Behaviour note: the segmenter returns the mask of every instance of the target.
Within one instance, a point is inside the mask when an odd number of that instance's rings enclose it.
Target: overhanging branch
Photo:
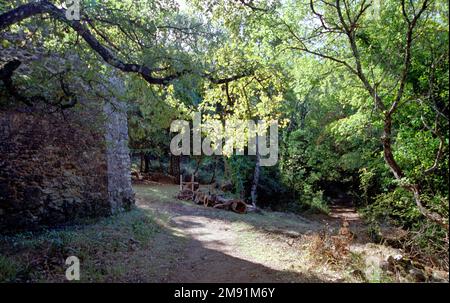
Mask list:
[[[64,23],[71,27],[74,31],[80,35],[89,46],[93,50],[108,64],[126,73],[135,73],[140,74],[142,78],[150,84],[167,85],[174,80],[186,74],[194,72],[190,70],[182,70],[166,76],[158,77],[152,74],[159,69],[153,69],[145,65],[133,63],[128,63],[124,62],[118,58],[107,48],[101,44],[91,32],[88,27],[79,21],[66,19],[66,10],[58,8],[48,0],[41,0],[36,2],[32,2],[18,7],[0,15],[0,31],[12,25],[34,16],[45,14],[49,14],[51,17]],[[201,76],[205,77],[215,84],[221,84],[239,79],[247,75],[238,75],[222,79],[214,78],[213,76],[204,74]]]

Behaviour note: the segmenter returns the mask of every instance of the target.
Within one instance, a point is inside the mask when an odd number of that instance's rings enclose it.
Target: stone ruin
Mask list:
[[[9,106],[0,108],[0,233],[37,229],[46,226],[58,226],[77,221],[82,218],[106,216],[130,209],[134,204],[134,195],[131,184],[126,104],[113,99],[81,101],[75,107],[54,113],[24,106]],[[0,63],[7,62],[8,50],[0,48]],[[32,56],[25,54],[21,60],[36,60],[35,51]],[[12,48],[8,53],[16,57],[18,52]],[[0,98],[2,86],[0,80]]]
[[[77,114],[68,117],[11,110],[0,112],[0,232],[13,231],[65,224],[80,218],[89,217],[105,216],[129,209],[134,205],[134,194],[131,186],[130,167],[130,157],[128,147],[127,115],[124,110],[114,110],[110,104],[104,104],[102,118],[98,118],[96,124],[82,119]]]

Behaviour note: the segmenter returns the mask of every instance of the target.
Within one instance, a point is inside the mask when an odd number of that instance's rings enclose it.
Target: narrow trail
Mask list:
[[[335,204],[330,206],[330,212],[329,217],[333,219],[344,220],[355,223],[361,223],[361,217],[354,206],[350,206],[344,205]]]
[[[346,220],[351,225],[360,226],[364,225],[361,215],[358,213],[356,208],[351,201],[344,200],[340,200],[336,199],[337,200],[332,200],[329,206],[329,214],[317,214],[309,216],[311,219],[316,220],[333,225],[339,224]]]
[[[345,200],[332,200],[329,209],[330,211],[328,215],[322,214],[310,216],[313,220],[317,220],[330,227],[335,230],[341,227],[343,222],[345,221],[349,223],[349,229],[356,235],[355,242],[366,243],[371,241],[367,233],[367,227],[362,218],[355,207],[352,202]]]

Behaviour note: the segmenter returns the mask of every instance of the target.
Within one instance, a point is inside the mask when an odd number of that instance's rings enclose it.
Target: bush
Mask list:
[[[19,271],[19,268],[16,262],[7,257],[0,255],[0,282],[7,282],[14,281]]]
[[[373,240],[377,242],[381,240],[381,234],[380,223],[387,223],[398,226],[408,230],[408,235],[401,243],[403,249],[412,256],[431,266],[437,266],[448,271],[448,245],[448,232],[440,226],[425,219],[418,209],[410,192],[402,188],[398,188],[391,192],[380,194],[375,198],[375,202],[362,210],[363,217],[369,224],[369,233]],[[443,211],[434,206],[440,204],[434,200],[439,199],[439,196],[431,197],[424,195],[422,197],[429,207],[436,211]]]
[[[376,197],[374,203],[361,210],[366,220],[371,222],[376,221],[387,221],[406,228],[412,227],[415,223],[419,222],[422,216],[415,204],[411,193],[402,188],[398,188],[391,192],[381,194]]]
[[[329,214],[330,210],[327,202],[323,196],[323,191],[314,191],[311,185],[305,184],[303,192],[300,197],[301,201],[300,203],[303,210],[313,213],[320,213]]]

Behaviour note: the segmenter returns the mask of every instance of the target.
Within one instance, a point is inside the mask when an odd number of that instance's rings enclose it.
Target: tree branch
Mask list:
[[[245,77],[250,76],[254,74],[254,70],[248,70],[241,73],[230,77],[224,78],[216,78],[214,77],[210,74],[204,74],[203,76],[205,77],[211,82],[215,84],[223,84],[235,81]]]
[[[41,95],[27,96],[20,93],[19,89],[15,86],[13,82],[12,77],[14,73],[20,66],[22,62],[16,59],[8,62],[0,69],[0,81],[2,81],[6,89],[7,93],[11,96],[16,100],[22,102],[28,106],[33,106],[37,102],[42,102],[49,105],[54,106],[62,110],[70,108],[75,106],[78,101],[74,93],[71,92],[65,82],[64,83],[63,73],[58,73],[60,86],[63,94],[64,95],[59,98],[58,102],[51,102]]]
[[[406,83],[407,78],[411,63],[411,51],[413,36],[413,32],[418,20],[423,12],[427,9],[428,5],[428,0],[424,0],[424,1],[418,13],[414,15],[413,20],[412,18],[411,22],[407,15],[405,7],[405,0],[402,0],[401,5],[402,3],[402,11],[405,19],[408,25],[408,28],[406,36],[406,43],[404,59],[403,68],[400,79],[399,89],[398,90],[395,98],[389,110],[389,114],[392,114],[396,109],[403,95]]]
[[[249,8],[254,11],[267,12],[269,11],[269,9],[263,8],[258,7],[253,4],[253,0],[246,0],[248,1],[242,0],[234,0],[239,2],[243,5]]]
[[[413,193],[415,202],[421,214],[431,221],[436,223],[444,228],[448,231],[449,227],[448,218],[447,219],[435,212],[433,212],[427,209],[423,204],[423,202],[420,196],[420,189],[418,185],[412,185],[408,186],[405,186]]]
[[[47,13],[53,18],[66,24],[79,34],[90,47],[93,50],[108,64],[126,73],[137,73],[150,84],[167,85],[172,81],[184,75],[193,72],[190,70],[184,70],[162,77],[156,77],[152,74],[157,70],[144,65],[132,63],[126,63],[117,58],[111,51],[100,43],[94,35],[90,32],[89,28],[79,21],[75,20],[68,20],[66,17],[66,10],[58,8],[47,0],[41,0],[36,2],[32,2],[18,7],[0,15],[0,30],[3,30],[9,26],[20,22],[30,17]],[[221,84],[241,78],[242,75],[221,79],[216,79],[209,75],[202,75],[211,81],[216,84]]]
[[[16,99],[19,100],[24,103],[28,106],[32,106],[33,103],[31,99],[21,96],[15,86],[13,85],[12,78],[14,71],[18,69],[21,65],[21,61],[14,59],[14,60],[7,62],[0,71],[0,80],[3,81],[5,87],[8,93]]]
[[[348,17],[350,24],[347,24],[343,16],[342,11],[340,7],[340,0],[336,0],[336,7],[340,21],[344,28],[346,34],[348,38],[352,53],[355,60],[356,69],[356,73],[359,78],[372,97],[373,97],[376,105],[380,110],[385,110],[385,107],[381,99],[376,92],[375,88],[371,85],[369,81],[365,75],[363,71],[360,54],[356,42],[356,37],[355,32],[356,28],[356,24],[355,22],[359,19],[354,19],[356,20],[351,22],[350,17]],[[362,5],[358,14],[358,18],[361,16],[368,6]],[[347,15],[350,16],[349,8],[346,6]]]
[[[433,165],[424,171],[425,174],[430,174],[435,171],[438,167],[439,162],[443,155],[445,143],[445,140],[441,133],[440,133],[438,129],[438,124],[439,116],[440,115],[436,114],[436,119],[434,128],[432,128],[426,123],[424,118],[422,114],[421,118],[422,122],[425,128],[426,128],[432,133],[439,139],[439,145],[435,158]]]

